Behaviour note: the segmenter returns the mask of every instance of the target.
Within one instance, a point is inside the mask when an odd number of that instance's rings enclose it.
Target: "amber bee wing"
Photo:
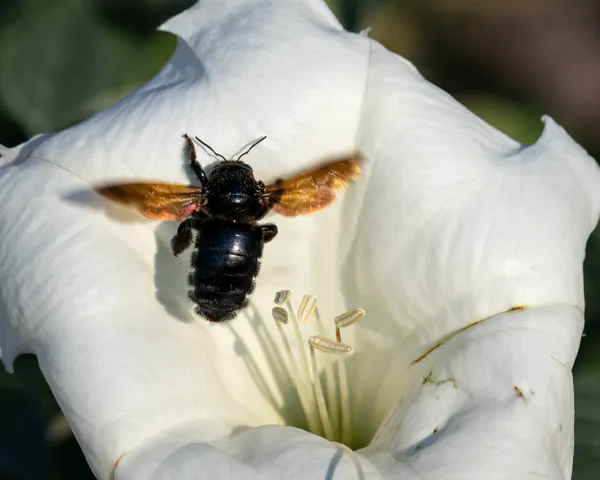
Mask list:
[[[357,180],[361,172],[360,162],[362,158],[358,153],[353,156],[339,159],[307,172],[286,180],[278,180],[274,183],[266,187],[266,195],[272,205],[273,210],[285,216],[293,216],[313,213],[326,208],[336,199],[336,191],[346,188],[350,182]]]
[[[188,217],[192,212],[200,210],[203,199],[202,188],[175,184],[153,183],[123,183],[96,187],[95,191],[101,195],[120,204],[130,206],[134,208],[145,217],[155,220],[182,220]]]

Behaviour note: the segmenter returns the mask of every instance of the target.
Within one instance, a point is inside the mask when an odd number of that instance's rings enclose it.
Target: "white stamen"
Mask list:
[[[321,336],[311,336],[308,341],[310,349],[311,362],[313,373],[313,381],[318,410],[320,414],[325,436],[328,440],[333,440],[334,436],[333,426],[326,405],[317,365],[315,350],[317,349],[327,353],[342,354],[350,353],[352,350],[351,346],[341,344],[325,338]]]
[[[309,430],[313,432],[320,431],[318,419],[312,409],[310,395],[307,386],[302,383],[302,378],[297,363],[282,325],[288,323],[288,314],[285,309],[275,306],[272,310],[272,314],[278,329],[282,341],[287,354],[292,374],[292,380],[297,391],[301,405],[308,423]]]
[[[346,368],[344,359],[342,359],[337,362],[340,385],[341,420],[341,431],[340,436],[342,443],[350,443],[351,439],[351,421],[349,397],[349,392]]]
[[[304,343],[302,335],[300,328],[298,319],[291,304],[290,297],[288,293],[286,301],[286,307],[291,318],[295,336],[296,336],[296,340],[300,348],[301,368],[302,379],[305,385],[310,385],[311,379],[310,371],[307,358],[303,348]]]
[[[304,343],[298,319],[291,303],[291,293],[288,289],[281,292],[287,292],[285,295],[285,304],[290,318],[291,317],[297,344],[299,349],[300,363],[300,376],[303,387],[306,391],[310,391],[309,397],[314,397],[313,390],[308,386],[313,382],[310,371],[307,355],[304,349]],[[321,434],[322,432],[318,419],[318,414],[316,409],[310,408],[308,414],[312,417],[311,422],[315,422],[318,426],[314,433]]]
[[[349,400],[349,393],[346,368],[345,367],[345,362],[342,360],[338,362],[338,372],[340,384],[341,414],[341,436],[342,443],[351,443],[351,420]],[[345,328],[354,324],[364,317],[365,311],[361,308],[353,308],[335,318],[336,334],[336,340],[341,343],[341,328]]]
[[[340,424],[339,417],[340,413],[339,408],[339,404],[337,400],[337,383],[335,380],[335,376],[332,362],[328,359],[325,364],[324,368],[326,381],[327,402],[336,438],[340,435]],[[315,299],[314,313],[320,336],[326,336],[326,332],[320,314],[317,304]]]
[[[354,308],[335,318],[335,328],[336,340],[330,339],[321,318],[316,299],[309,295],[304,295],[297,311],[293,308],[290,299],[292,293],[288,290],[281,290],[275,296],[274,303],[286,307],[276,306],[271,310],[289,361],[289,370],[311,432],[321,435],[330,440],[339,440],[348,446],[352,439],[351,430],[348,379],[344,360],[342,357],[353,352],[353,347],[341,342],[341,329],[353,325],[366,314],[362,308]],[[308,340],[309,352],[305,350],[300,323],[307,325],[314,314],[319,334],[311,336]],[[326,380],[326,393],[320,377],[315,350],[336,355],[336,360],[327,359],[322,369]],[[284,327],[291,321],[298,350],[292,351],[292,345],[286,335]],[[337,378],[336,378],[334,361],[337,365]],[[310,368],[307,362],[310,355]]]

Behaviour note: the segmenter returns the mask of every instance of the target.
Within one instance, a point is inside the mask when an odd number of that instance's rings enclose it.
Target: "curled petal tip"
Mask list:
[[[12,163],[14,160],[10,152],[12,150],[5,146],[0,144],[0,167]]]

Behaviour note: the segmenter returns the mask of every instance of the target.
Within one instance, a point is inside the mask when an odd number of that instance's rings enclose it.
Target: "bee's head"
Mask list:
[[[210,173],[210,179],[224,176],[237,175],[249,175],[254,178],[253,170],[250,165],[242,161],[227,160],[219,163],[215,165]]]
[[[205,209],[208,214],[234,221],[246,221],[251,220],[255,212],[259,209],[261,200],[261,188],[254,176],[251,166],[241,161],[226,161],[218,164],[211,172],[208,183]]]
[[[214,167],[209,176],[206,188],[206,202],[203,208],[210,215],[233,221],[251,221],[255,220],[259,212],[265,209],[261,205],[263,191],[260,183],[256,181],[252,167],[240,159],[266,138],[264,136],[250,145],[247,149],[234,160],[229,160],[217,153],[209,146],[196,137],[206,147],[223,160]]]

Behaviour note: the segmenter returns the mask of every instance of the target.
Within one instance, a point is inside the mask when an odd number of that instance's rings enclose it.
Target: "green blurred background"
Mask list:
[[[451,0],[329,0],[329,4],[347,29],[355,31],[371,26],[370,36],[413,62],[428,79],[445,89],[483,118],[522,143],[534,143],[543,128],[539,117],[547,112],[596,158],[600,157],[600,2],[589,0]],[[62,129],[119,100],[153,76],[169,58],[175,46],[175,38],[154,29],[164,20],[193,4],[195,0],[0,0],[0,143],[11,147],[40,132]],[[0,372],[0,480],[93,479],[90,471],[31,355],[18,358],[15,376]],[[574,480],[600,479],[600,356],[599,345],[600,333],[600,234],[594,233],[589,241],[585,267],[587,325],[575,369],[576,424]]]

